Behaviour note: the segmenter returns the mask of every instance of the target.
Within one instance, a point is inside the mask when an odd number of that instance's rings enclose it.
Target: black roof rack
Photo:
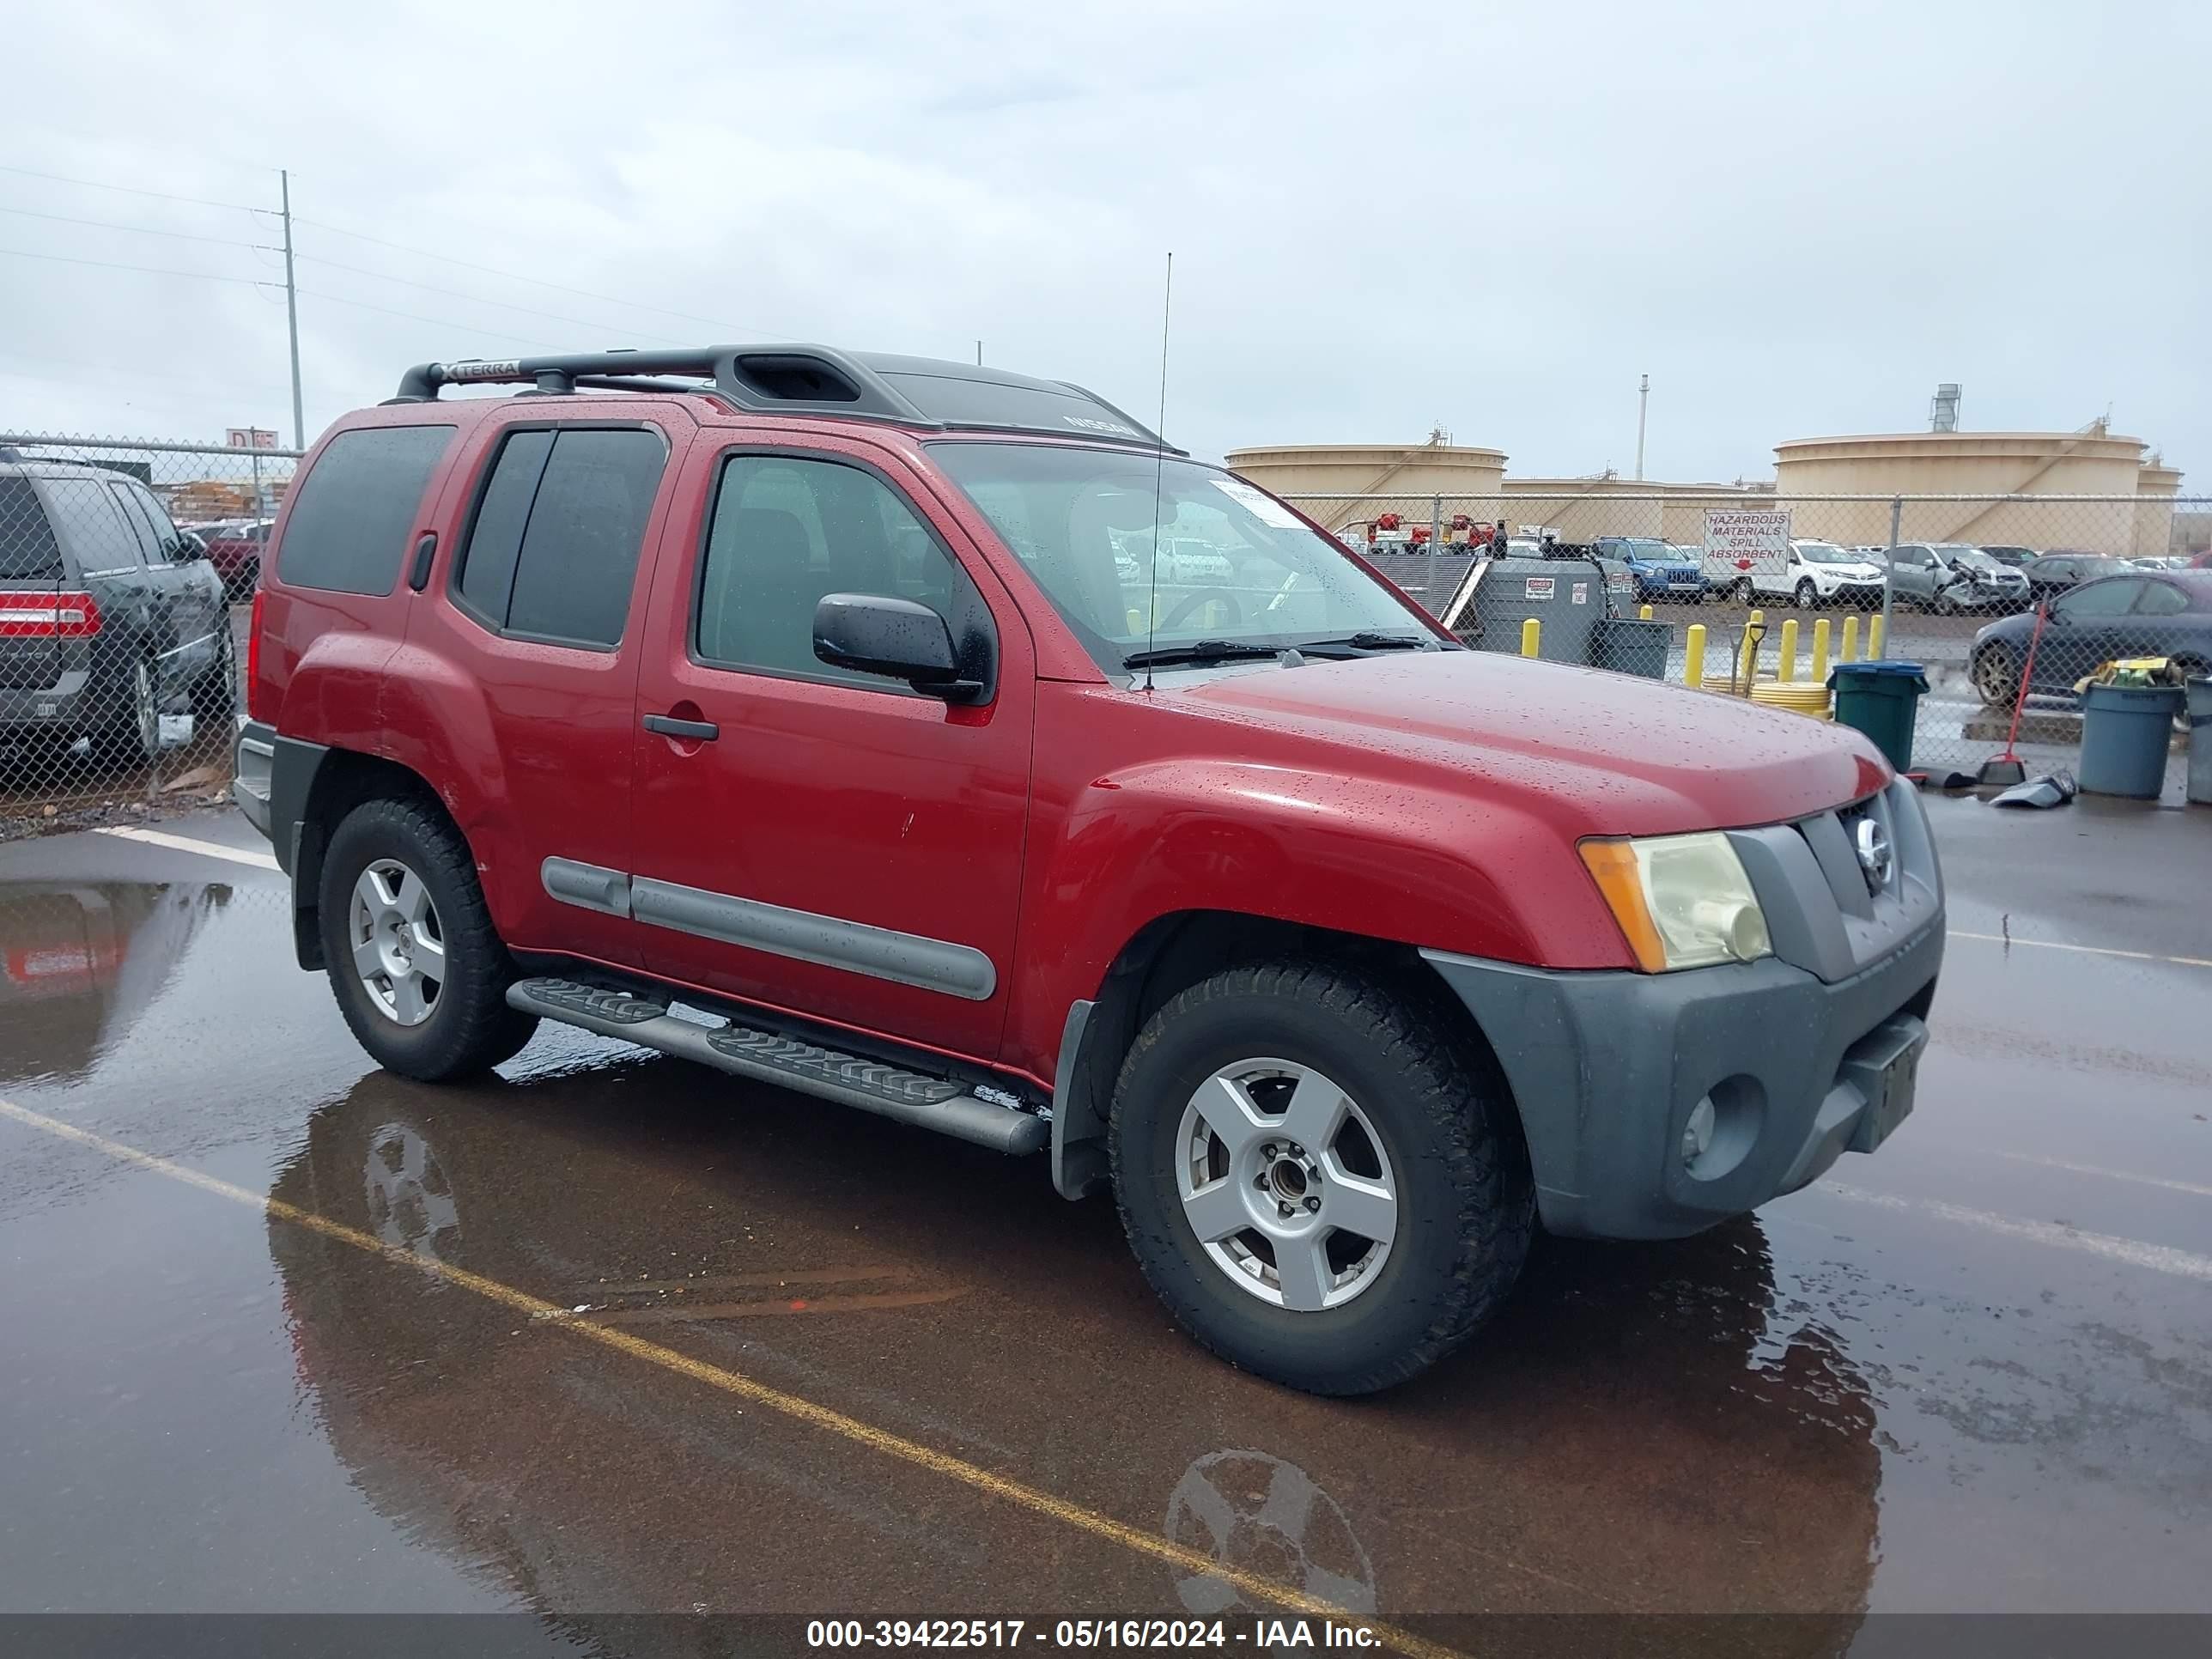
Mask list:
[[[526,395],[563,395],[580,391],[709,392],[745,412],[826,416],[877,420],[924,428],[1049,432],[1180,455],[1186,454],[1097,395],[1070,382],[1049,381],[954,362],[884,354],[847,352],[817,345],[732,345],[727,344],[422,364],[405,371],[392,404],[432,401],[447,385],[512,384],[527,386]]]

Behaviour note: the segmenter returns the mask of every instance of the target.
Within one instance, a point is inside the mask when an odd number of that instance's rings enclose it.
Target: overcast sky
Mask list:
[[[0,163],[227,206],[0,174],[0,428],[210,438],[249,422],[291,432],[281,288],[276,217],[278,166],[293,172],[307,433],[392,391],[401,367],[421,359],[763,337],[966,358],[1081,382],[1148,417],[1157,399],[1161,264],[1176,255],[1167,431],[1201,455],[1269,441],[1417,441],[1439,422],[1459,441],[1503,447],[1521,476],[1633,469],[1638,372],[1652,375],[1647,477],[1679,481],[1771,477],[1773,443],[1793,436],[1921,428],[1936,382],[1961,381],[1968,428],[2071,428],[2104,413],[2212,488],[2211,5],[1917,0],[1906,5],[1158,3],[586,4],[104,3],[15,8]]]

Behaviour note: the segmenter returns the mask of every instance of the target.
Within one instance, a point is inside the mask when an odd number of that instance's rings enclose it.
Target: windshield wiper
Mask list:
[[[1250,659],[1273,659],[1280,655],[1283,647],[1218,640],[1201,640],[1197,641],[1129,653],[1122,659],[1126,668]]]
[[[1297,641],[1296,647],[1302,651],[1342,649],[1369,651],[1430,648],[1437,642],[1427,637],[1363,630],[1345,636]]]

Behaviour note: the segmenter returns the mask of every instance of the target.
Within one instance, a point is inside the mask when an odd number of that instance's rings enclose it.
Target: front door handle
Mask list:
[[[719,738],[719,725],[712,721],[687,720],[663,714],[646,714],[642,719],[644,729],[668,737],[699,741],[714,741]]]

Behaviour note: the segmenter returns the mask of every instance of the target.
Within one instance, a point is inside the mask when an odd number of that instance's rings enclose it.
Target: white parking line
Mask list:
[[[1925,1214],[2004,1237],[2077,1250],[2154,1271],[2212,1282],[2212,1258],[2172,1248],[2113,1236],[2085,1231],[2057,1224],[2024,1220],[1932,1200],[1918,1200],[1870,1191],[1839,1183],[1824,1182],[1813,1190],[1886,1209]]]
[[[2212,1185],[2198,1184],[2162,1177],[2142,1175],[2051,1157],[2004,1150],[1998,1154],[2009,1159],[2076,1173],[2097,1176],[2206,1197],[2212,1197]]]
[[[281,867],[270,854],[136,827],[104,827],[95,830],[97,833],[183,852],[191,853],[273,872]]]
[[[1995,935],[1951,929],[1946,932],[1949,939],[2056,950],[2182,966],[2212,968],[2212,958],[2175,956],[2002,935]]]

